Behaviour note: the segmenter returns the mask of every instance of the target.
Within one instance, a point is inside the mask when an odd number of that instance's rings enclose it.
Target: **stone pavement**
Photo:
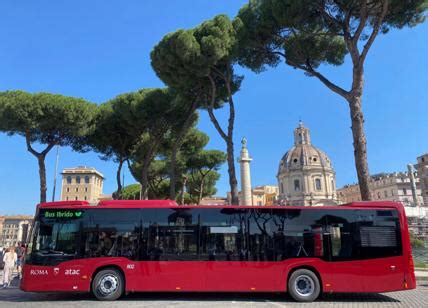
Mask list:
[[[133,293],[114,302],[97,302],[91,294],[54,293],[25,293],[18,289],[19,280],[15,278],[10,288],[6,289],[0,289],[0,307],[40,307],[44,308],[71,307],[75,308],[86,307],[126,307],[143,307],[204,308],[216,307],[233,308],[248,307],[252,308],[265,307],[298,307],[302,306],[321,307],[412,307],[419,308],[428,307],[428,281],[419,281],[418,289],[412,290],[379,294],[339,294],[325,295],[314,303],[295,303],[287,294],[269,293],[171,293]]]

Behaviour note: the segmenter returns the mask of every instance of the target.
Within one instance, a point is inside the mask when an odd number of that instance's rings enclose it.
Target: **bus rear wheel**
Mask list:
[[[306,269],[298,269],[292,273],[288,281],[288,291],[293,299],[299,302],[311,302],[317,299],[320,293],[320,283],[318,278],[316,274],[310,270]]]
[[[93,280],[92,289],[93,293],[98,300],[105,301],[112,301],[118,299],[124,292],[124,279],[122,274],[120,271],[113,268],[109,268],[100,271],[96,274]]]

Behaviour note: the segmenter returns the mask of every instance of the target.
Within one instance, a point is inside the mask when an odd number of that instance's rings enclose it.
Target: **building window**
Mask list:
[[[384,196],[385,198],[389,196],[388,195],[387,191],[384,191]]]
[[[66,201],[70,200],[69,199],[68,195],[66,198]]]
[[[406,188],[403,188],[403,195],[407,195],[407,192]]]
[[[300,181],[297,179],[295,179],[294,182],[294,190],[296,191],[300,191]]]
[[[260,202],[259,200],[257,203],[258,206],[261,206],[262,204],[261,200]]]
[[[379,200],[380,198],[381,200],[381,195],[379,191],[377,194]]]
[[[78,192],[78,187],[77,188],[76,186],[75,191]]]
[[[66,191],[69,192],[69,187],[67,187]]]
[[[67,176],[67,184],[71,184],[72,183],[72,179],[71,176]]]
[[[85,182],[87,185],[90,181],[90,180],[89,176],[85,176]]]
[[[319,191],[322,189],[321,184],[321,179],[317,178],[316,180],[315,178],[315,189]]]
[[[88,190],[87,186],[86,188],[85,186],[85,192],[89,191]]]
[[[84,196],[84,200],[86,201],[87,200],[87,196]]]
[[[76,176],[76,183],[79,184],[80,184],[81,180],[80,176]]]
[[[391,195],[394,196],[394,190],[391,190]]]

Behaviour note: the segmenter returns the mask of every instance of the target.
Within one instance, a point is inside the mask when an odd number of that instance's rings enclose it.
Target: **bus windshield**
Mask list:
[[[32,259],[33,263],[52,263],[52,258],[57,258],[59,262],[75,258],[77,255],[80,224],[82,213],[82,211],[74,211],[46,210],[39,213],[39,218],[34,227],[33,237],[27,251],[27,257]],[[46,260],[45,262],[41,262],[41,260]]]

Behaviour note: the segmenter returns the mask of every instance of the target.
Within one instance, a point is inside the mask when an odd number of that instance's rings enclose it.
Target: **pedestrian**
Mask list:
[[[9,287],[12,279],[12,273],[14,268],[17,261],[17,255],[13,247],[10,247],[4,255],[3,257],[4,267],[3,282],[3,286],[1,287],[5,288]]]
[[[25,248],[24,244],[21,244],[21,242],[18,242],[18,244],[16,248],[17,260],[17,266],[18,276],[20,280],[22,276],[22,264],[25,252]]]

